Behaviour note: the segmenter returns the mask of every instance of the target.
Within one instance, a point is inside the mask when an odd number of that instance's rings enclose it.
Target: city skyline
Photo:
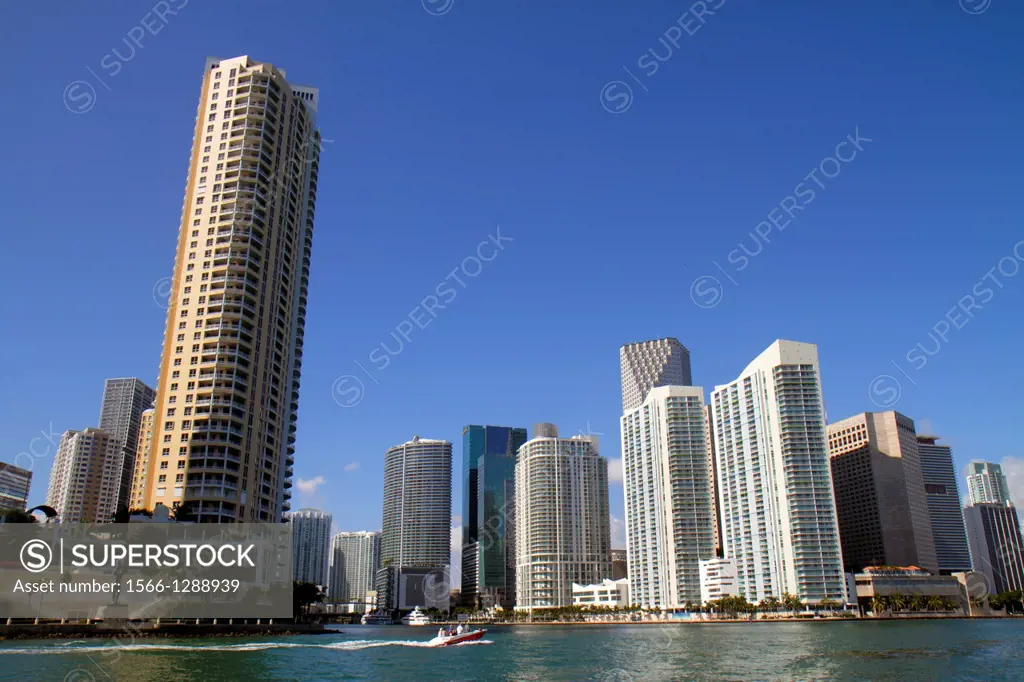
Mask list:
[[[360,169],[344,196],[321,195],[317,210],[340,227],[318,231],[313,273],[303,391],[292,506],[316,503],[316,494],[347,528],[376,527],[380,452],[412,430],[455,441],[464,422],[528,424],[550,418],[569,431],[615,432],[619,415],[616,368],[607,366],[609,350],[634,339],[677,335],[699,359],[693,377],[705,388],[721,382],[775,337],[807,339],[820,345],[829,415],[843,416],[875,408],[867,385],[875,375],[894,374],[903,387],[896,409],[934,426],[954,446],[957,477],[974,457],[997,461],[1021,451],[1007,435],[937,396],[945,390],[995,389],[989,414],[995,423],[1011,423],[1020,399],[1002,393],[1004,371],[1016,368],[1002,341],[1020,336],[1010,311],[1020,300],[1020,278],[1001,278],[993,299],[961,329],[955,327],[922,371],[903,365],[916,386],[893,367],[918,342],[933,350],[942,339],[931,329],[1015,243],[999,208],[1002,189],[986,178],[1001,167],[1001,155],[984,142],[996,134],[1003,150],[1016,134],[998,115],[981,127],[952,100],[977,94],[986,113],[1011,110],[1002,91],[956,76],[947,55],[935,54],[935,77],[894,93],[890,59],[883,70],[871,60],[856,72],[843,67],[858,42],[846,27],[832,63],[859,93],[881,91],[921,127],[857,97],[857,107],[827,105],[813,120],[794,127],[808,100],[790,100],[750,85],[776,107],[758,126],[675,57],[624,116],[609,117],[592,91],[609,77],[594,66],[591,45],[565,51],[542,35],[535,36],[572,69],[594,74],[577,100],[576,83],[546,69],[540,75],[551,92],[566,93],[574,110],[561,100],[515,113],[572,122],[579,135],[557,141],[564,153],[550,156],[551,138],[532,140],[502,118],[509,139],[479,138],[443,115],[439,129],[404,112],[402,88],[359,73],[355,84],[341,81],[333,66],[358,56],[370,38],[327,47],[328,57],[243,30],[253,19],[230,17],[241,31],[230,45],[218,29],[228,13],[192,4],[113,80],[87,115],[70,114],[58,100],[62,85],[83,76],[94,45],[72,40],[42,60],[28,86],[53,105],[38,115],[54,130],[66,130],[79,143],[50,149],[82,202],[31,202],[21,255],[50,253],[52,285],[10,302],[15,318],[40,329],[58,308],[72,317],[78,343],[8,341],[22,361],[12,371],[20,398],[4,431],[6,462],[35,466],[30,502],[42,503],[54,448],[44,439],[30,445],[33,438],[94,423],[92,395],[103,378],[129,375],[156,384],[154,349],[163,330],[166,287],[196,102],[197,79],[208,44],[223,54],[247,54],[288,67],[290,76],[319,86],[335,100],[352,85],[366,95],[334,109],[323,106],[324,170]],[[689,281],[714,259],[735,276],[726,257],[742,241],[752,253],[759,245],[748,233],[794,181],[855,126],[875,140],[778,240],[774,235],[714,310],[689,309]],[[367,396],[347,412],[332,400],[331,385],[353,358],[364,364],[365,351],[389,337],[396,323],[500,223],[531,258],[501,258],[463,289],[453,280],[459,297],[409,343],[375,385],[363,374]],[[653,277],[645,296],[590,317],[586,340],[569,347],[561,329],[541,345],[516,333],[494,341],[492,310],[529,310],[547,325],[554,311],[575,317],[622,286],[594,276],[578,283],[556,271],[546,311],[528,305],[537,290],[527,271],[574,253],[601,269],[629,259]],[[882,335],[830,324],[883,283],[851,283],[851,274],[823,264],[835,234],[865,234],[842,245],[848,259],[875,263],[913,311],[881,311]],[[933,18],[950,34],[978,47],[976,73],[995,82],[1006,77],[991,17],[964,17],[956,8]],[[758,7],[730,16],[728,8],[698,36],[728,53],[750,54],[748,27],[773,18]],[[950,198],[984,192],[991,200],[972,218],[987,226],[953,251],[938,235],[962,219],[962,206],[934,205],[942,190]],[[712,133],[686,143],[668,133],[678,125],[676,90],[702,88],[718,114],[688,113]],[[439,20],[414,10],[399,30],[405,51],[428,52],[439,26],[460,34],[459,11]],[[665,17],[653,9],[637,9],[632,31],[603,45],[601,55],[638,52]],[[460,396],[453,378],[466,368],[488,364],[504,395]],[[501,88],[466,96],[431,74],[421,93],[440,92],[461,105],[492,107],[512,94]],[[116,336],[83,313],[100,297],[133,315],[133,324]],[[446,148],[468,155],[445,166],[461,182],[482,192],[456,197],[428,169]],[[546,394],[522,401],[541,373],[581,396],[573,404]],[[876,245],[892,235],[923,250],[921,261],[911,264]],[[73,9],[70,16],[86,34],[111,34],[116,13],[102,21]],[[716,189],[695,188],[694,202],[667,200],[667,186],[687,187],[698,174]],[[489,53],[469,67],[471,76],[515,74]],[[39,190],[15,174],[8,185],[16,207]],[[83,270],[84,256],[118,259],[120,273]],[[433,404],[413,397],[426,385],[444,387],[446,399]],[[35,165],[43,156],[17,138],[12,153]],[[631,211],[636,240],[610,239]],[[97,218],[87,241],[70,229],[83,215]],[[890,191],[893,172],[916,180],[897,197]],[[932,54],[928,37],[900,35],[921,54]],[[834,12],[823,6],[800,20],[821,26]],[[350,509],[324,494],[331,489],[354,491]],[[540,17],[562,27],[567,11],[543,7]],[[640,190],[626,213],[617,199],[626,187]],[[767,298],[784,294],[802,305],[771,307]],[[889,8],[898,26],[921,13]],[[730,76],[731,67],[711,61],[707,76]],[[617,481],[611,496],[614,516],[624,518]],[[849,92],[830,76],[820,83],[825,92]],[[409,165],[417,182],[395,177],[396,164]],[[33,276],[13,265],[10,286]],[[949,123],[958,141],[938,150]],[[674,150],[655,179],[651,162]],[[782,25],[791,45],[809,44]],[[605,167],[613,158],[624,169],[622,178]],[[431,55],[441,74],[450,55]],[[501,183],[478,170],[498,166]],[[614,470],[615,442],[603,443]],[[150,216],[144,231],[129,214]],[[662,317],[673,299],[678,320]],[[771,54],[768,64],[785,63],[786,54]],[[608,10],[595,11],[594,22],[608,21]],[[832,73],[823,63],[809,77]],[[335,300],[354,309],[338,315]],[[587,170],[566,159],[587,158]],[[698,214],[680,222],[683,207]],[[382,257],[396,267],[384,275]]]

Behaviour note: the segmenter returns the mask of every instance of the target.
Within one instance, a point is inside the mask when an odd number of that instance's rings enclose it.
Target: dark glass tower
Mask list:
[[[526,428],[471,425],[463,428],[463,512],[461,601],[466,605],[484,608],[497,605],[510,609],[514,604],[515,591],[514,496],[514,472],[517,449],[528,440]]]

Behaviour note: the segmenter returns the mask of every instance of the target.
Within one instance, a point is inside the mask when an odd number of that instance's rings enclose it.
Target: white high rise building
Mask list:
[[[829,460],[817,349],[813,344],[778,340],[748,365],[734,382],[717,387],[711,396],[722,523],[721,531],[724,553],[736,566],[738,593],[754,603],[772,596],[781,599],[786,592],[811,605],[826,599],[845,603],[847,596]]]
[[[303,509],[283,515],[292,526],[293,580],[301,582],[309,582],[321,586],[327,586],[329,577],[329,552],[331,537],[332,514],[315,509]]]
[[[353,605],[360,604],[370,604],[367,594],[374,589],[375,578],[379,565],[381,532],[344,532],[336,534],[332,539],[330,561],[330,582],[328,594],[331,600]]]
[[[969,473],[967,477],[967,484],[972,504],[996,504],[1001,505],[1012,504],[1009,492],[1009,487],[999,464],[980,461],[972,461],[969,465]]]
[[[416,436],[413,440],[388,449],[385,455],[381,563],[400,567],[443,567],[449,565],[451,548],[451,489],[452,447],[449,441],[420,438]]]
[[[714,489],[709,466],[702,387],[665,386],[651,389],[642,405],[625,413],[621,419],[628,572],[631,603],[647,608],[673,609],[701,603],[700,562],[715,559]]]
[[[627,344],[620,348],[620,366],[622,390],[623,414],[641,405],[652,388],[660,386],[688,386],[692,383],[689,351],[675,338],[666,338],[656,340]]]
[[[89,427],[81,431],[70,430],[63,433],[50,473],[47,500],[47,505],[55,508],[62,523],[101,523],[110,522],[116,510],[122,477],[124,452],[121,441],[112,437],[105,431]]]
[[[534,437],[519,448],[515,469],[516,565],[516,610],[531,610],[572,605],[572,583],[584,585],[596,584],[609,577],[611,571],[607,460],[599,455],[596,439],[592,436],[575,436],[569,439],[559,438],[557,428],[551,424],[539,424],[534,427]]]

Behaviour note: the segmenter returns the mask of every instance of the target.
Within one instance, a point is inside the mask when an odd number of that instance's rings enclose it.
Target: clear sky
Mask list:
[[[0,12],[0,54],[6,67],[0,209],[4,410],[0,411],[0,457],[35,470],[31,502],[42,502],[55,446],[35,437],[96,424],[103,378],[130,375],[154,382],[197,101],[205,57],[248,55],[286,69],[290,80],[320,87],[321,160],[296,459],[299,490],[292,506],[317,505],[333,512],[338,530],[379,529],[383,452],[415,435],[454,441],[456,476],[461,470],[461,427],[472,422],[520,426],[552,421],[566,434],[599,431],[605,456],[618,458],[619,345],[673,335],[691,349],[694,381],[708,390],[733,378],[777,337],[818,343],[828,415],[833,420],[885,406],[901,410],[955,446],[959,467],[972,458],[1021,457],[1021,340],[1024,285],[1021,215],[1023,5],[1011,0],[721,2],[612,1],[198,2],[112,2],[7,3]],[[427,326],[402,325],[409,339],[385,369],[369,357],[411,314]],[[447,280],[456,295],[431,318],[414,309]],[[503,249],[477,272],[476,249],[500,226]],[[612,484],[612,515],[622,517],[622,486]],[[461,509],[461,482],[455,481],[454,514]]]

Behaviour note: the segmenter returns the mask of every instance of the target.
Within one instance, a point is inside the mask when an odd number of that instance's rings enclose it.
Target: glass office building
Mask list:
[[[527,440],[527,429],[515,427],[470,425],[463,428],[463,510],[461,598],[464,604],[485,608],[498,605],[508,608],[514,606],[515,588],[514,487],[516,452]]]

